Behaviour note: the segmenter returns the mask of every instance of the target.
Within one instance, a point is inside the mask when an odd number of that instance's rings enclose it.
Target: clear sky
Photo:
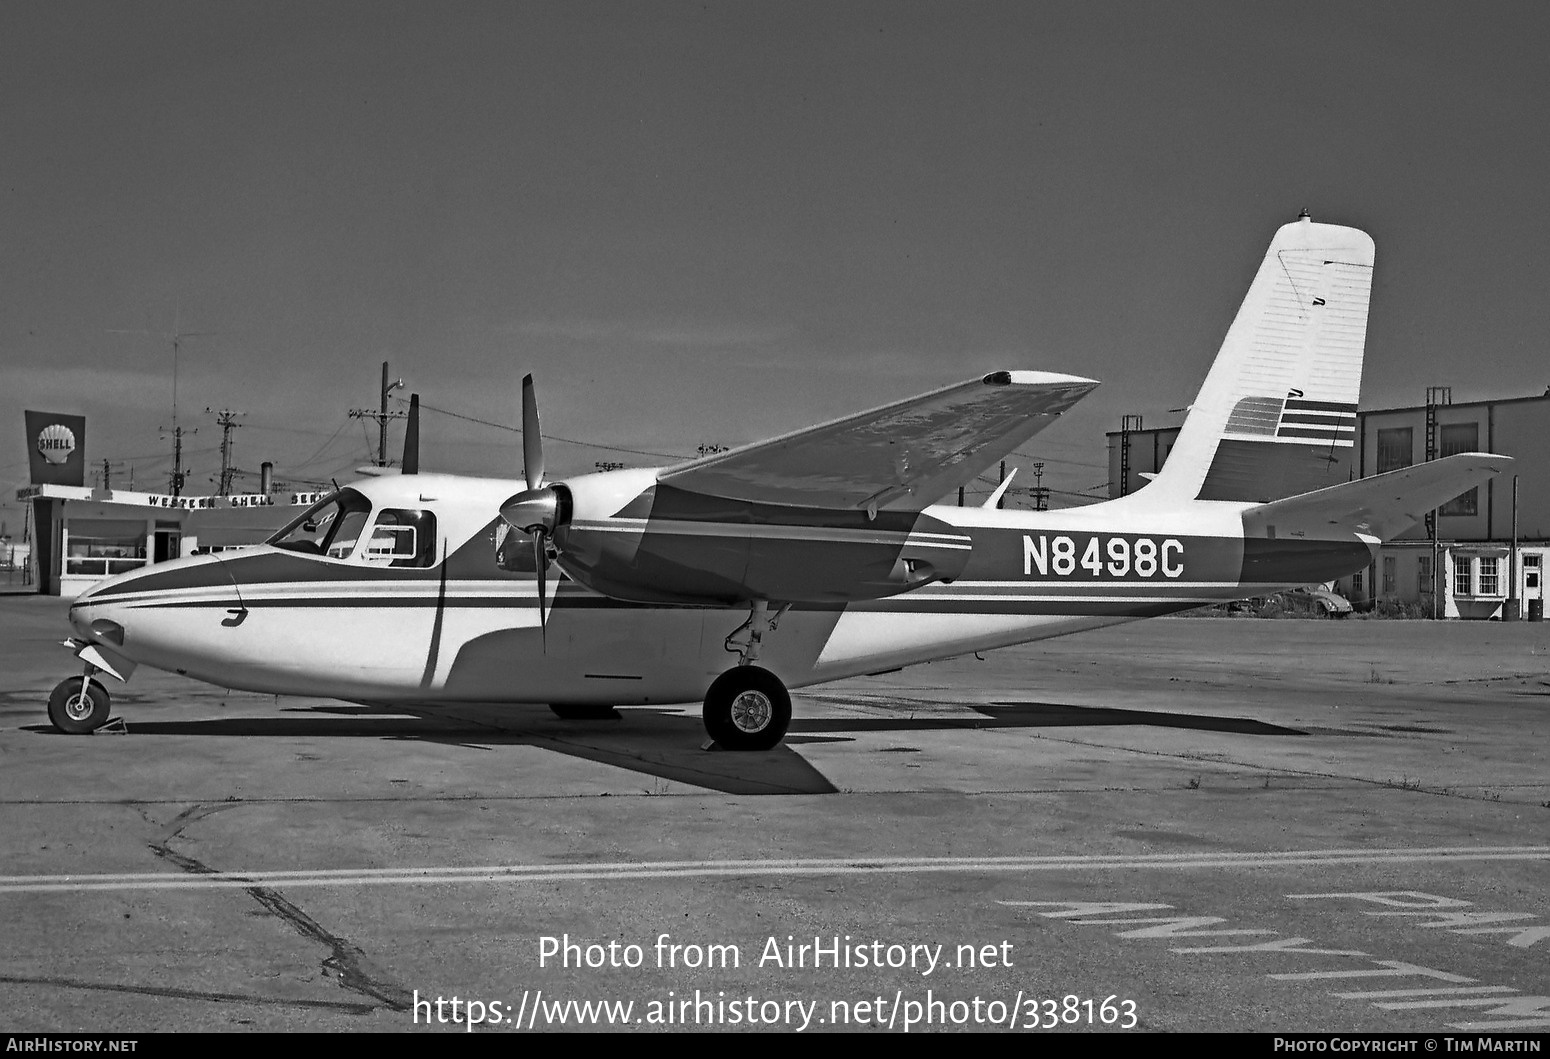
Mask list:
[[[182,341],[177,394],[195,493],[212,492],[219,432],[205,407],[243,410],[235,462],[248,471],[271,459],[281,480],[347,478],[375,446],[375,428],[346,417],[350,407],[375,407],[382,360],[431,406],[515,425],[521,375],[534,372],[548,435],[683,456],[702,443],[738,444],[1004,367],[1077,372],[1105,382],[1075,413],[1024,447],[1066,503],[1105,480],[1104,433],[1130,412],[1157,426],[1192,399],[1272,234],[1299,211],[1371,231],[1379,248],[1363,405],[1420,404],[1426,385],[1451,385],[1456,399],[1541,393],[1549,383],[1550,177],[1550,4],[1379,3],[565,2],[4,2],[0,12],[0,515],[19,531],[15,490],[27,480],[23,408],[86,414],[89,461],[114,460],[115,485],[163,488],[171,454],[172,330],[203,332]],[[422,428],[426,469],[516,476],[521,462],[515,434],[428,412]],[[551,473],[590,471],[595,460],[662,461],[550,440]]]

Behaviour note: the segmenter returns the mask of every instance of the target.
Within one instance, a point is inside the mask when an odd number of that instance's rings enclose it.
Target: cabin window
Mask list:
[[[379,512],[362,555],[363,560],[375,563],[383,563],[396,567],[428,567],[434,564],[436,555],[435,542],[435,517],[431,511],[389,508]]]

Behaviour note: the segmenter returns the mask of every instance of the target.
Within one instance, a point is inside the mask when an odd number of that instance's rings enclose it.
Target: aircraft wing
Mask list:
[[[1094,379],[1035,371],[1001,371],[964,383],[673,467],[661,473],[658,482],[690,492],[751,502],[828,509],[918,511],[973,480],[989,466],[1043,429],[1099,384]]]
[[[1295,529],[1322,531],[1332,525],[1387,541],[1422,519],[1428,513],[1512,465],[1511,457],[1480,453],[1462,453],[1252,507],[1244,512],[1245,533],[1250,536],[1262,536],[1269,527],[1276,527],[1283,536]]]

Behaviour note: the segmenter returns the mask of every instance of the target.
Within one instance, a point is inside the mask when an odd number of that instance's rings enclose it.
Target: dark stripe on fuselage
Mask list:
[[[847,610],[861,612],[943,614],[996,614],[1040,616],[1154,616],[1207,605],[1217,597],[1138,601],[1122,597],[1078,599],[1063,596],[1055,598],[961,598],[947,593],[930,596],[908,595],[848,604],[802,604],[791,607],[793,613],[837,612]],[[324,600],[302,597],[247,602],[248,610],[356,608],[429,610],[438,607],[437,599],[411,596],[384,597],[364,596]],[[636,604],[599,597],[586,597],[552,604],[548,613],[551,626],[558,615],[571,611],[657,609],[657,605]],[[459,600],[451,597],[441,604],[447,610],[537,610],[537,598],[510,600]],[[231,609],[220,601],[146,601],[127,605],[133,610],[207,610],[224,614]],[[673,609],[723,609],[717,608],[677,607]]]
[[[1359,540],[1339,541],[1313,541],[1290,538],[1276,539],[1249,539],[1244,541],[1243,581],[1248,583],[1295,584],[1329,581],[1345,576],[1368,565],[1372,560],[1372,553],[1368,546]]]
[[[913,529],[920,517],[919,512],[878,510],[872,518],[863,510],[841,510],[758,503],[691,492],[658,483],[638,496],[614,515],[620,518],[655,519],[747,525],[760,525],[833,528],[906,533]]]
[[[962,527],[974,542],[968,563],[960,576],[963,596],[976,594],[971,582],[1001,582],[1014,592],[1023,585],[1030,596],[1061,594],[1072,589],[1113,596],[1102,604],[1125,606],[1123,596],[1144,597],[1161,592],[1231,599],[1235,585],[1294,584],[1331,580],[1367,565],[1371,553],[1360,540],[1318,541],[1289,536],[1273,539],[1158,533],[1110,533],[1026,527]],[[132,606],[281,608],[436,607],[441,569],[379,567],[270,552],[236,556],[225,561],[156,570],[93,590],[76,605],[122,600]],[[460,576],[448,569],[444,607],[492,609],[538,605],[530,588],[517,595],[518,586],[533,582],[532,574],[509,574],[495,565],[491,545],[477,574]],[[654,603],[627,603],[594,593],[571,582],[554,581],[554,607],[584,609],[658,606]],[[925,594],[913,590],[892,598],[909,605],[926,599],[935,610],[972,609],[975,601],[954,599],[961,592],[940,585]],[[1013,599],[996,601],[997,612],[1058,613],[1065,603]],[[459,583],[512,581],[513,592],[459,597]],[[203,590],[210,594],[202,600],[156,598],[155,593]],[[340,594],[336,597],[286,587],[310,582]],[[802,610],[843,610],[844,600],[806,604]],[[233,579],[244,591],[240,603]]]

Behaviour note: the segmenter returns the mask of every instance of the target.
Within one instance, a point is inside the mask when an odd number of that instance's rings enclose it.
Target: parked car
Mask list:
[[[1323,584],[1315,584],[1294,590],[1295,594],[1308,597],[1315,607],[1326,616],[1333,618],[1343,618],[1352,613],[1353,607],[1350,601],[1333,590],[1331,586]]]

